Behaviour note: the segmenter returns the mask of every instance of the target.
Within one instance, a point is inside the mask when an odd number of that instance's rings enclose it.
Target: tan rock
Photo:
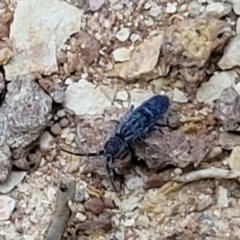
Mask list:
[[[240,170],[240,146],[236,146],[232,151],[229,159],[229,165],[232,170]]]

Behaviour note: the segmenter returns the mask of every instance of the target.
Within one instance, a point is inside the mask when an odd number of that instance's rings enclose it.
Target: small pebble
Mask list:
[[[66,139],[66,138],[68,135],[70,131],[70,129],[68,126],[66,129],[65,127],[62,131],[61,136],[62,139]]]
[[[56,135],[60,134],[61,130],[62,130],[60,124],[59,123],[55,123],[52,127],[51,125],[51,130],[52,134]]]
[[[37,225],[38,221],[35,215],[30,215],[29,219],[32,223],[36,223]]]
[[[171,13],[171,14],[176,12],[177,11],[177,7],[176,4],[172,3],[167,3],[167,6],[165,11],[167,12],[165,13]]]
[[[178,175],[182,174],[182,169],[180,168],[176,168],[175,170],[174,168],[174,173]]]
[[[80,203],[85,201],[85,191],[83,189],[79,189],[76,193],[75,200]]]
[[[144,5],[144,9],[146,10],[150,9],[152,5],[148,2],[147,1]]]
[[[45,209],[41,206],[40,206],[36,208],[36,216],[41,217],[44,215]]]
[[[14,199],[7,196],[2,196],[4,195],[0,196],[0,221],[4,220],[8,220],[10,217],[15,206],[15,201]]]
[[[60,126],[63,128],[68,126],[69,124],[69,120],[66,118],[62,118],[59,122]]]
[[[56,192],[55,188],[51,187],[50,186],[47,190],[47,195],[48,201],[52,202],[51,201],[53,200],[56,193]]]
[[[113,57],[116,62],[122,62],[130,60],[131,52],[128,48],[122,47],[123,48],[118,48],[114,50],[112,54],[113,54]]]
[[[90,10],[94,12],[99,10],[103,5],[105,1],[106,0],[89,0],[89,6]]]
[[[124,232],[116,232],[115,236],[116,238],[116,239],[120,240],[124,240],[125,239],[125,235]]]
[[[148,217],[144,215],[140,215],[137,220],[136,223],[140,226],[146,228],[148,228],[149,224],[149,218]]]
[[[135,223],[135,219],[127,219],[123,221],[122,220],[122,225],[126,226],[124,227],[129,227],[134,225]]]
[[[178,89],[179,88],[174,88],[173,93],[173,101],[175,102],[184,103],[188,102],[188,98],[186,97],[185,93]]]
[[[66,113],[64,109],[61,109],[57,111],[57,116],[60,118],[62,118],[66,116]]]
[[[76,215],[76,219],[81,222],[85,221],[87,217],[82,213],[80,212],[79,211]]]
[[[84,203],[85,208],[89,210],[93,213],[95,214],[99,214],[103,212],[105,207],[103,201],[99,198],[91,198]]]
[[[150,10],[150,14],[152,17],[156,17],[160,15],[162,12],[162,7],[159,6],[155,4],[153,4]]]
[[[221,215],[220,211],[218,210],[214,210],[214,214],[216,217],[220,217]]]
[[[221,208],[227,208],[229,206],[228,191],[227,189],[221,186],[219,186],[218,191],[218,193],[217,206]]]
[[[141,178],[137,176],[137,177],[132,178],[129,180],[128,180],[126,184],[128,189],[130,190],[134,190],[135,189],[143,186],[143,182]]]
[[[115,98],[116,100],[127,101],[129,96],[128,97],[128,92],[124,90],[119,90],[121,91],[118,91]]]
[[[69,145],[73,142],[73,141],[75,137],[75,134],[71,133],[70,133],[66,136],[65,143]]]
[[[191,1],[188,6],[188,11],[190,16],[193,17],[198,17],[196,16],[200,15],[201,11],[200,12],[201,5],[196,1]]]
[[[130,36],[130,40],[134,43],[140,39],[141,37],[141,36],[137,34],[133,34]]]
[[[136,208],[138,207],[139,203],[139,198],[135,196],[130,196],[130,197],[125,199],[121,202],[121,206],[124,211],[132,211]]]
[[[128,28],[124,28],[122,29],[116,33],[116,37],[119,41],[124,42],[128,39],[130,34],[130,30]]]
[[[236,31],[237,35],[240,35],[240,18],[238,18],[236,24]]]
[[[40,145],[39,143],[41,151],[44,152],[48,151],[53,145],[54,143],[54,137],[47,131],[46,131],[41,135],[40,140]]]
[[[223,13],[224,9],[224,7],[222,3],[218,2],[213,2],[208,5],[207,6],[205,10],[207,13],[216,13],[220,14]]]
[[[67,78],[65,81],[65,85],[69,85],[73,83],[73,80],[71,78]]]
[[[240,15],[240,2],[238,1],[233,1],[233,10],[236,15]]]

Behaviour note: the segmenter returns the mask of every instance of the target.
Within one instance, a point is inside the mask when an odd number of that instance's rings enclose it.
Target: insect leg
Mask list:
[[[132,112],[134,109],[134,105],[132,103],[130,106],[129,112]]]
[[[115,185],[114,180],[114,172],[112,168],[113,167],[111,167],[109,162],[106,163],[106,168],[110,181],[113,188],[116,193],[118,193],[118,192]]]
[[[148,131],[149,132],[158,130],[156,131],[158,131],[162,134],[164,134],[162,130],[161,131],[161,127],[163,127],[163,125],[155,125],[151,127]]]
[[[112,122],[116,124],[117,125],[121,124],[120,123],[120,121],[113,119],[109,121]]]

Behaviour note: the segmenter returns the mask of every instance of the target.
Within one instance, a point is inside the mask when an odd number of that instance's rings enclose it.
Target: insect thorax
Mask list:
[[[119,136],[115,136],[110,138],[109,139],[105,144],[104,146],[105,154],[109,156],[109,155],[113,157],[114,158],[119,156],[127,147],[127,143],[122,140]]]

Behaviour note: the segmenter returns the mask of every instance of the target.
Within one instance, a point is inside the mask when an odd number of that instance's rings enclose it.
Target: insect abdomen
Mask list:
[[[148,131],[162,116],[167,110],[169,106],[169,100],[167,96],[157,95],[156,95],[144,102],[137,108],[131,112],[130,113],[126,118],[119,126],[117,130],[117,134],[122,136],[120,137],[126,141],[133,141]]]

